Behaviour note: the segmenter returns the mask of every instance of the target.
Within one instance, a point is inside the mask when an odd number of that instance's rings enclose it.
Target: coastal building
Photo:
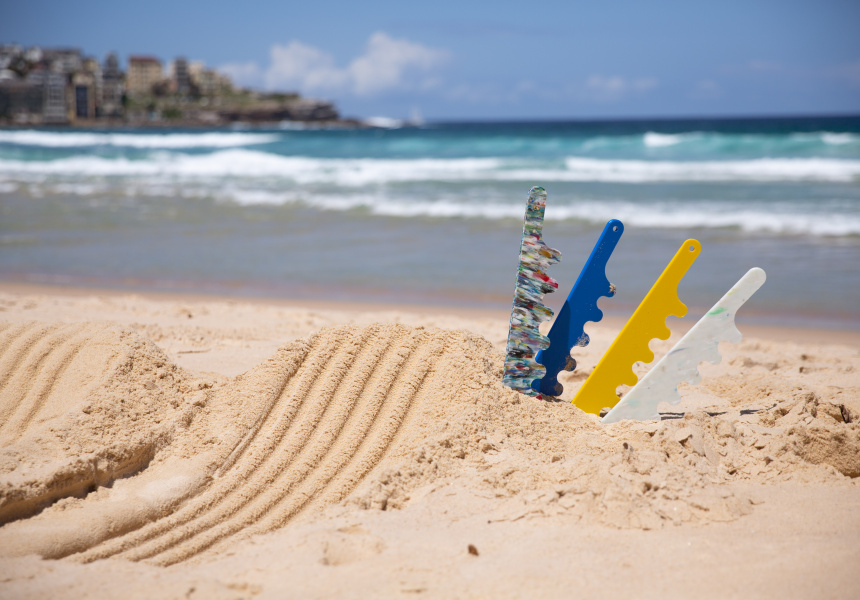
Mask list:
[[[94,105],[96,112],[103,102],[103,74],[101,66],[98,61],[93,57],[87,57],[84,61],[84,71],[92,76],[93,80]],[[92,115],[97,117],[97,114]]]
[[[68,104],[66,95],[67,79],[65,74],[48,71],[44,73],[44,89],[42,117],[45,124],[66,124],[68,121]]]
[[[49,65],[51,70],[56,73],[67,75],[74,73],[81,70],[83,66],[83,57],[80,49],[74,48],[54,48],[41,50],[41,61]]]
[[[87,120],[95,118],[96,114],[96,87],[94,74],[86,72],[78,72],[72,75],[72,79],[71,88],[73,101],[70,105],[70,114],[68,120],[73,122],[77,120]]]
[[[215,82],[212,71],[207,69],[204,62],[200,61],[190,61],[188,64],[188,72],[191,84],[199,95],[204,97],[213,95],[215,90]]]
[[[108,117],[117,117],[121,115],[122,111],[122,104],[124,89],[122,73],[119,68],[119,62],[116,53],[109,53],[104,62],[104,67],[102,71],[102,86],[101,101],[97,109],[99,116]]]
[[[82,55],[80,50],[75,48],[47,48],[33,47],[25,50],[19,46],[1,46],[0,52],[0,120],[16,124],[34,124],[57,125],[96,118],[103,91],[102,70],[97,60]]]
[[[127,74],[123,74],[116,53],[109,54],[102,63],[92,57],[84,56],[78,48],[24,48],[18,45],[0,45],[0,125],[91,125],[97,119],[121,120],[130,124],[161,122],[218,125],[236,121],[263,122],[292,121],[333,121],[339,118],[337,109],[329,102],[304,98],[294,93],[264,93],[234,88],[230,79],[199,61],[190,62],[181,56],[170,62],[167,79],[160,59],[153,56],[134,55],[129,58]]]
[[[220,81],[217,73],[213,70],[205,69],[194,80],[201,96],[210,97],[217,95],[220,90]]]
[[[16,92],[15,97],[12,117],[14,121],[20,123],[65,124],[69,121],[67,94],[67,78],[64,74],[55,72],[42,68],[38,68],[29,72],[24,80],[20,82],[9,82],[19,84],[10,90]]]
[[[171,63],[170,74],[170,90],[175,93],[181,96],[186,96],[191,95],[192,90],[191,79],[189,72],[189,67],[188,62],[184,57],[179,57]]]
[[[17,57],[23,55],[23,50],[20,46],[16,45],[4,44],[6,45],[0,45],[0,71],[5,70],[11,70],[10,68]]]
[[[8,107],[8,116],[12,118],[13,122],[21,123],[46,124],[64,124],[68,122],[68,104],[66,94],[66,78],[63,74],[50,71],[46,69],[36,69],[28,73],[27,77],[22,81],[7,82],[3,87],[3,93],[4,99],[0,102]]]
[[[38,63],[42,61],[44,57],[42,49],[38,45],[30,48],[23,52],[23,56],[25,61],[31,64]]]
[[[208,69],[203,61],[191,61],[188,66],[188,70],[192,86],[198,95],[205,98],[209,98],[217,96],[221,94],[227,94],[231,92],[233,88],[230,78],[217,72],[213,69]]]
[[[28,70],[24,50],[21,46],[12,44],[0,45],[0,117],[16,124],[27,124],[33,122],[41,122],[41,113],[43,102],[43,86],[41,82],[28,81],[24,78]]]
[[[32,123],[36,124],[41,123],[41,116],[43,105],[43,86],[34,82],[16,79],[3,79],[0,83],[0,117],[7,119],[12,123],[22,125]]]
[[[129,59],[126,81],[126,92],[131,97],[137,97],[152,95],[153,86],[162,81],[163,77],[163,70],[161,61],[154,57],[148,56],[133,55]]]

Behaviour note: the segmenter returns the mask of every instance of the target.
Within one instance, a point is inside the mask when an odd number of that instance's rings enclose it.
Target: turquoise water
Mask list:
[[[545,239],[565,256],[551,273],[565,290],[547,300],[559,306],[607,219],[619,218],[626,230],[607,271],[620,293],[601,304],[610,312],[629,313],[686,237],[702,240],[703,253],[683,283],[679,294],[690,306],[706,309],[752,265],[766,269],[769,280],[746,309],[759,322],[860,328],[860,117],[848,118],[536,123],[463,123],[385,130],[318,130],[282,129],[90,131],[72,130],[0,130],[0,279],[9,280],[286,297],[501,306],[510,303],[526,194],[533,184],[548,189]]]

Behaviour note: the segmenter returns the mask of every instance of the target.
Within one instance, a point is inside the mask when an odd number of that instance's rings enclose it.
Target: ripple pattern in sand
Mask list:
[[[272,380],[272,369],[260,369],[241,378],[232,393],[246,396],[274,392],[277,398],[215,472],[213,482],[181,506],[178,510],[123,536],[109,540],[73,557],[86,562],[114,556],[166,566],[202,555],[237,539],[279,528],[304,512],[343,499],[380,461],[395,438],[411,408],[422,395],[422,383],[445,346],[445,334],[403,327],[376,325],[365,329],[345,328],[315,336],[298,370],[289,378]]]
[[[17,326],[5,326],[0,333],[0,445],[7,445],[21,437],[42,407],[53,399],[51,392],[82,347],[98,332],[82,324],[49,326],[30,323]]]
[[[117,395],[138,407],[145,407],[147,401],[133,392],[138,388],[148,393],[150,402],[159,403],[140,381],[132,365],[165,360],[159,350],[134,334],[103,323],[49,324],[30,322],[16,325],[0,324],[0,524],[35,515],[55,501],[68,496],[82,496],[100,485],[109,485],[114,479],[135,473],[147,465],[155,452],[159,436],[140,435],[131,443],[123,436],[132,421],[145,430],[142,421],[114,419],[118,436],[110,437],[97,430],[94,436],[82,425],[89,411],[99,412],[104,406],[94,408],[92,400],[98,396],[110,410],[117,410],[114,400]]]

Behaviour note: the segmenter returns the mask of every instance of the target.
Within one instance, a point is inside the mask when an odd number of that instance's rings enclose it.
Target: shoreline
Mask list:
[[[485,308],[429,303],[353,301],[222,294],[199,292],[180,292],[116,288],[57,285],[13,282],[0,280],[0,294],[12,294],[18,296],[47,296],[57,298],[70,297],[74,298],[103,297],[111,298],[136,297],[159,302],[179,302],[244,304],[263,307],[279,307],[297,309],[311,309],[355,313],[406,313],[413,316],[430,315],[443,315],[466,319],[509,319],[509,309],[492,306]],[[739,328],[745,338],[756,338],[776,342],[787,342],[832,345],[844,345],[860,349],[860,331],[817,327],[764,325],[744,322],[742,313]],[[672,330],[672,337],[687,331],[694,323],[694,308],[690,307],[687,317],[679,319],[671,317],[666,322]],[[620,330],[627,318],[608,312],[598,324],[602,328]]]

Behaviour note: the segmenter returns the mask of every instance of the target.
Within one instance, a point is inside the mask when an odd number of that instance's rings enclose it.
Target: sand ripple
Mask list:
[[[394,510],[408,505],[434,486],[449,482],[500,499],[491,520],[514,520],[565,514],[622,528],[658,528],[687,522],[733,520],[751,512],[753,501],[726,484],[739,479],[762,481],[796,478],[837,483],[860,474],[860,427],[852,410],[791,389],[774,388],[761,414],[699,413],[664,423],[620,423],[607,428],[569,404],[549,404],[529,399],[501,385],[502,357],[485,339],[467,332],[388,324],[331,328],[281,347],[271,358],[237,378],[198,379],[172,364],[154,343],[130,330],[104,324],[47,325],[0,325],[0,524],[0,555],[30,554],[85,562],[114,557],[164,566],[213,557],[252,535],[268,533],[344,500],[357,509]]]

